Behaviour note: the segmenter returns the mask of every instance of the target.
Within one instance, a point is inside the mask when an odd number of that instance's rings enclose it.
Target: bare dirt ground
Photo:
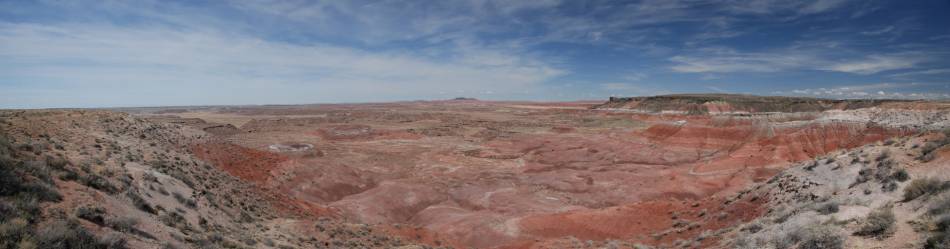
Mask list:
[[[194,154],[235,176],[298,201],[325,208],[350,221],[385,227],[414,227],[433,237],[431,243],[465,247],[554,248],[584,244],[590,246],[604,245],[612,240],[650,244],[670,243],[681,238],[692,238],[704,232],[752,220],[764,209],[754,200],[731,205],[721,205],[721,201],[752,184],[766,180],[792,164],[836,151],[913,133],[914,129],[849,120],[819,120],[817,116],[771,117],[648,114],[587,109],[593,102],[549,103],[460,101],[372,104],[212,108],[143,115],[170,122],[173,116],[205,120],[198,128],[232,124],[235,132],[218,132],[212,139],[192,147]],[[305,150],[273,150],[287,144],[313,145]]]

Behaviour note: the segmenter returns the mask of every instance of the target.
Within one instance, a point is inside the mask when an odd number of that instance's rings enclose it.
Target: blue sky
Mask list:
[[[259,0],[223,1],[15,1],[0,0],[0,108],[87,107],[228,104],[286,104],[343,102],[368,102],[465,97],[501,100],[570,100],[692,92],[719,92],[847,98],[950,98],[950,0],[889,1],[827,0],[800,1],[780,0],[719,1],[693,0],[589,1],[547,0],[523,1],[468,0],[464,1],[282,1]]]

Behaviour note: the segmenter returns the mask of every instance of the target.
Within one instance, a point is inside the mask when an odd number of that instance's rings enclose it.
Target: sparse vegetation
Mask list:
[[[129,197],[135,207],[139,208],[138,209],[148,213],[155,214],[157,213],[156,209],[153,207],[136,192],[130,189],[125,196]]]
[[[799,249],[838,249],[843,248],[844,242],[845,241],[844,237],[837,228],[832,225],[814,223],[803,228],[799,236],[801,240],[799,244]]]
[[[106,220],[106,224],[110,227],[117,231],[126,232],[132,232],[135,230],[135,226],[139,223],[138,219],[131,217],[114,217]]]
[[[946,214],[950,213],[950,194],[943,194],[930,204],[930,206],[928,209],[928,213],[935,215]]]
[[[902,182],[906,181],[910,179],[910,176],[906,169],[903,169],[903,168],[896,171],[892,174],[891,178],[900,182]]]
[[[932,161],[935,157],[934,151],[946,145],[950,144],[950,129],[943,131],[944,137],[940,139],[926,143],[925,145],[920,148],[921,150],[920,155],[916,159],[923,162],[928,162]]]
[[[855,233],[855,235],[876,237],[880,238],[888,235],[893,232],[893,227],[896,220],[891,207],[888,206],[879,208],[871,212],[866,218],[862,224]]]
[[[839,204],[835,201],[829,201],[821,203],[820,203],[816,205],[815,210],[817,212],[823,215],[829,215],[827,214],[837,213],[839,210]]]
[[[105,210],[100,207],[96,206],[82,206],[75,209],[75,216],[79,218],[87,220],[94,223],[102,225],[105,221]]]
[[[943,190],[945,185],[944,182],[935,178],[923,178],[921,179],[916,179],[910,182],[909,185],[904,188],[904,201],[910,201],[924,195],[937,193]]]
[[[173,197],[181,204],[193,209],[197,207],[196,201],[193,199],[184,197],[183,195],[177,192],[173,192],[175,193],[172,193]]]

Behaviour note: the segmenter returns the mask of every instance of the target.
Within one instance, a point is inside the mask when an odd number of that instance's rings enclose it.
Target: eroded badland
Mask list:
[[[220,247],[275,248],[390,248],[394,247],[517,248],[584,248],[683,247],[753,248],[791,246],[808,248],[818,228],[842,234],[839,242],[848,247],[922,247],[941,234],[938,213],[927,211],[940,200],[940,191],[925,192],[928,197],[907,199],[906,189],[926,179],[944,181],[950,160],[946,130],[950,125],[950,103],[917,101],[849,101],[709,95],[686,95],[645,98],[619,98],[606,102],[539,103],[465,100],[331,105],[158,108],[83,110],[5,111],[0,114],[3,136],[4,226],[17,222],[37,233],[52,226],[73,227],[101,241],[109,235],[133,248],[191,248]],[[887,236],[862,236],[866,217],[885,207],[897,216]],[[33,238],[11,237],[2,243],[49,243],[38,235]],[[819,209],[833,202],[835,213]],[[801,223],[795,232],[786,229],[794,222]]]

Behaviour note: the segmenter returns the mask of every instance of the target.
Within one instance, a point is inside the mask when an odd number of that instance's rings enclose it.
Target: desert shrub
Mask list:
[[[884,160],[889,158],[890,156],[890,151],[887,150],[883,150],[875,159],[875,161],[880,162]]]
[[[22,163],[22,169],[28,174],[44,182],[48,183],[52,183],[51,171],[46,161],[27,161]]]
[[[833,201],[828,201],[816,205],[815,210],[817,212],[821,214],[826,215],[838,212],[839,210],[839,205],[837,202]]]
[[[900,169],[896,171],[891,175],[891,178],[900,182],[902,182],[906,181],[910,179],[910,176],[906,169]]]
[[[804,169],[810,171],[814,170],[819,164],[817,160],[815,160],[808,164]]]
[[[55,157],[51,156],[46,156],[47,165],[53,169],[58,170],[63,170],[68,164],[68,160],[67,160],[63,157],[59,156]]]
[[[845,240],[844,236],[838,231],[838,229],[830,225],[825,225],[817,223],[814,223],[803,228],[799,236],[800,240],[799,247],[801,249],[838,249],[842,248]]]
[[[75,216],[79,218],[84,219],[97,224],[104,224],[105,220],[105,211],[103,208],[96,206],[82,206],[75,209]]]
[[[79,174],[74,171],[68,169],[64,169],[59,175],[60,180],[67,181],[74,181],[79,179]]]
[[[870,168],[863,168],[858,172],[858,176],[857,176],[853,185],[864,183],[871,179],[872,176],[874,172],[874,170]]]
[[[249,237],[242,239],[242,242],[249,246],[253,246],[257,245],[258,242],[254,239]]]
[[[23,182],[22,178],[14,171],[14,165],[0,165],[0,196],[10,196],[18,193]]]
[[[0,248],[17,248],[17,244],[25,240],[30,240],[31,229],[27,220],[20,218],[16,218],[0,223]]]
[[[44,226],[37,228],[35,235],[36,244],[38,248],[68,248],[111,249],[122,249],[126,248],[124,244],[113,244],[115,245],[105,244],[110,241],[102,241],[98,239],[75,221],[59,220],[55,220]]]
[[[181,204],[186,206],[190,208],[196,208],[196,201],[190,198],[185,197],[181,194],[177,192],[173,192],[175,193],[172,193],[173,197]]]
[[[936,227],[938,231],[946,232],[950,231],[950,214],[943,214],[945,215],[938,216],[935,220],[934,222]]]
[[[270,238],[266,238],[261,242],[265,245],[271,247],[275,247],[276,245],[277,244],[273,241],[274,240]]]
[[[135,227],[139,222],[139,220],[133,217],[114,217],[106,220],[106,224],[110,227],[117,231],[126,232],[130,232],[135,231]]]
[[[179,214],[175,212],[165,212],[158,217],[161,222],[169,227],[173,227],[183,229],[187,228],[188,226],[187,222],[184,217]]]
[[[112,249],[121,248],[127,248],[127,241],[122,233],[117,233],[113,232],[106,235],[102,237],[97,242],[102,246],[106,248]]]
[[[8,215],[11,217],[18,217],[26,220],[32,222],[41,215],[41,211],[39,201],[34,198],[24,197],[17,197],[12,201],[13,207],[14,212],[4,215]]]
[[[159,182],[157,177],[151,173],[145,173],[142,175],[142,179],[148,182],[152,182],[157,183]]]
[[[908,186],[904,188],[904,194],[903,196],[905,201],[910,201],[927,194],[933,194],[939,192],[943,190],[943,181],[933,178],[924,178],[922,179],[916,179],[910,182]]]
[[[31,197],[36,199],[40,201],[54,202],[58,202],[62,200],[62,196],[57,190],[50,186],[44,183],[36,182],[30,182],[20,186],[20,195]]]
[[[887,235],[893,231],[893,227],[896,220],[893,212],[890,207],[884,207],[875,210],[870,213],[862,224],[855,233],[855,235],[866,236],[882,237]]]
[[[10,203],[5,201],[0,201],[0,222],[3,222],[16,217],[16,211],[17,211],[14,206]]]
[[[155,214],[158,212],[145,200],[136,192],[132,190],[128,190],[126,195],[129,197],[135,207],[139,208],[138,209],[148,213]]]
[[[896,190],[897,190],[898,186],[896,182],[890,180],[886,180],[881,186],[883,191],[886,192],[892,192]]]
[[[950,232],[938,232],[934,233],[925,241],[924,246],[925,249],[946,249],[950,248]]]
[[[921,155],[916,158],[923,162],[928,162],[934,159],[935,156],[933,152],[939,148],[944,146],[950,143],[950,136],[948,136],[938,140],[926,143],[925,145],[921,147]]]
[[[87,174],[80,177],[79,182],[82,184],[93,188],[99,190],[109,193],[112,193],[116,191],[116,188],[106,179],[98,175],[94,174]]]
[[[927,213],[934,215],[946,214],[950,213],[950,195],[944,194],[931,203]]]

